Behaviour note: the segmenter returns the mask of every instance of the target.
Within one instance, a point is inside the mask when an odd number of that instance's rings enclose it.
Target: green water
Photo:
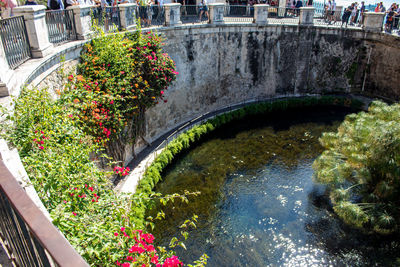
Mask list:
[[[313,171],[311,167],[313,160],[323,151],[318,141],[322,132],[335,130],[344,117],[350,110],[335,108],[314,108],[255,117],[231,124],[216,132],[191,150],[180,157],[163,175],[164,181],[157,185],[156,191],[163,193],[183,192],[183,190],[200,191],[201,195],[190,200],[189,204],[176,203],[164,209],[167,219],[156,224],[155,236],[163,245],[167,245],[172,236],[179,236],[180,230],[177,226],[194,213],[199,216],[197,229],[190,231],[190,237],[185,243],[188,250],[178,249],[177,255],[189,264],[203,253],[210,255],[209,266],[360,266],[385,265],[394,260],[399,251],[399,243],[395,237],[381,239],[375,236],[369,236],[344,226],[333,213],[325,192],[325,187],[314,182],[312,178]]]

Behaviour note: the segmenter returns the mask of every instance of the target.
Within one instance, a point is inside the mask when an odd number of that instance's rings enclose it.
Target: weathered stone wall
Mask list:
[[[170,129],[183,122],[206,112],[219,109],[225,106],[254,99],[283,95],[290,95],[338,93],[356,93],[372,96],[400,99],[400,64],[396,64],[400,56],[399,38],[383,34],[366,33],[360,30],[329,29],[320,27],[299,27],[276,25],[270,25],[266,27],[224,26],[212,28],[186,28],[163,31],[166,38],[166,50],[176,62],[179,73],[177,80],[167,91],[168,103],[161,103],[147,112],[147,139],[151,141]]]
[[[146,113],[146,140],[151,142],[163,134],[184,122],[207,112],[217,110],[230,105],[257,99],[280,96],[335,93],[353,93],[376,97],[384,97],[396,100],[400,99],[400,49],[399,38],[380,33],[368,33],[361,30],[336,29],[323,27],[304,27],[284,25],[268,25],[264,27],[252,25],[222,25],[215,27],[208,25],[198,25],[162,29],[161,32],[165,38],[165,50],[175,60],[179,74],[176,81],[166,92],[167,103],[161,103]],[[132,145],[127,145],[124,152],[125,160],[130,160],[133,149]],[[145,142],[141,141],[135,148],[136,153],[142,148]]]

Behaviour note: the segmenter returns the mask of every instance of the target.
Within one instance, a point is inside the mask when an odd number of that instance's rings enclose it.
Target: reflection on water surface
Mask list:
[[[166,246],[172,236],[179,236],[178,224],[195,213],[199,216],[198,228],[190,232],[189,240],[185,242],[188,251],[178,250],[178,255],[187,263],[197,259],[203,253],[207,253],[210,257],[208,266],[352,266],[379,265],[391,263],[399,251],[399,243],[394,236],[383,241],[374,236],[364,235],[343,225],[334,215],[325,196],[325,188],[312,180],[312,161],[323,151],[317,140],[323,131],[334,131],[348,110],[319,108],[311,110],[295,111],[256,117],[228,125],[185,154],[164,173],[164,181],[157,186],[156,191],[164,193],[181,192],[186,189],[190,191],[201,191],[201,195],[191,200],[190,204],[177,204],[166,209],[167,219],[156,225],[156,237]]]

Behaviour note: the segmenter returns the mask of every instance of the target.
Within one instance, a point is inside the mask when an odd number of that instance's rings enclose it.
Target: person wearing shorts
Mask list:
[[[207,17],[207,20],[209,20],[209,16],[207,4],[207,0],[202,0],[200,8],[200,17],[199,19],[201,23],[202,15],[204,12]]]

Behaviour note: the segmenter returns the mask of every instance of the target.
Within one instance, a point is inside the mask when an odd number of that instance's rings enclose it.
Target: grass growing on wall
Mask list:
[[[296,108],[315,106],[337,105],[350,107],[356,109],[360,109],[364,103],[360,101],[343,97],[325,96],[320,97],[292,98],[271,102],[268,102],[253,104],[215,117],[200,125],[195,126],[181,135],[170,143],[156,158],[152,164],[146,170],[143,177],[140,181],[137,189],[137,193],[151,193],[156,184],[163,179],[162,178],[161,174],[165,167],[172,162],[175,156],[187,149],[201,138],[222,126],[233,121],[242,119],[246,116],[256,115]]]

